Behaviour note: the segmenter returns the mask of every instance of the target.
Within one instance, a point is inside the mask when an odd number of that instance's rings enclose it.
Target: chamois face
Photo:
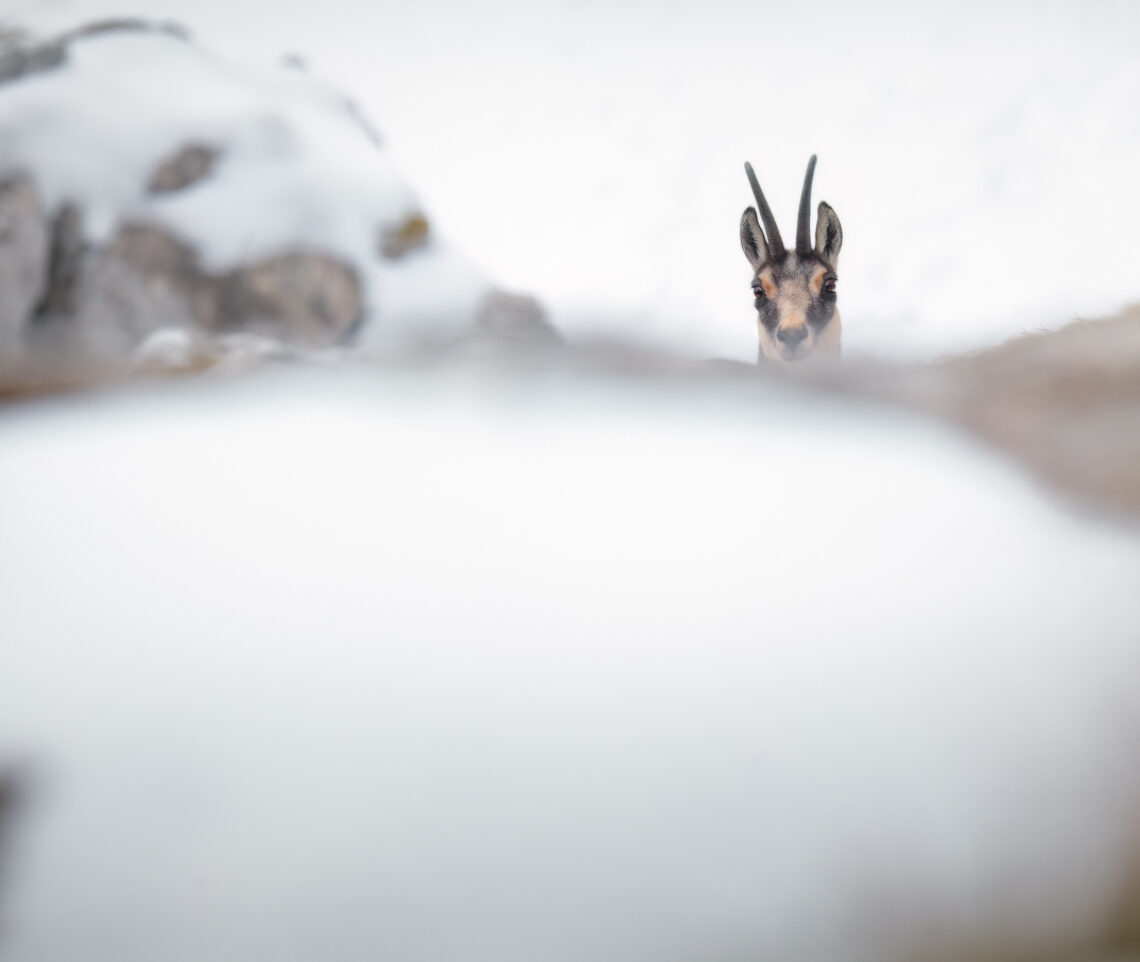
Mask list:
[[[786,250],[777,226],[750,165],[746,164],[746,170],[760,209],[760,215],[751,207],[744,212],[740,226],[741,245],[753,269],[752,297],[757,314],[760,359],[783,363],[814,357],[835,357],[839,354],[841,325],[837,309],[838,291],[837,261],[842,241],[842,231],[838,217],[828,204],[819,203],[814,247],[809,239],[810,195],[815,159],[814,155],[808,165],[800,206],[795,250]],[[768,235],[761,229],[759,217],[763,217]]]
[[[789,251],[781,260],[769,259],[756,269],[752,282],[752,294],[758,317],[759,353],[766,360],[781,362],[796,361],[813,356],[838,356],[840,343],[840,320],[837,310],[837,276],[832,266],[813,256],[802,258]]]

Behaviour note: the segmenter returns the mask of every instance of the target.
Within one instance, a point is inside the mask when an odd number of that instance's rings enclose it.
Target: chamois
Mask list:
[[[840,349],[841,323],[836,307],[837,261],[842,242],[842,228],[835,212],[825,201],[819,203],[814,249],[809,241],[811,192],[816,158],[813,154],[808,163],[800,200],[795,251],[786,251],[778,227],[750,163],[744,165],[768,237],[761,228],[756,209],[749,207],[743,213],[740,224],[741,245],[753,271],[752,288],[758,319],[759,347],[758,361],[790,362],[813,356],[837,357]]]

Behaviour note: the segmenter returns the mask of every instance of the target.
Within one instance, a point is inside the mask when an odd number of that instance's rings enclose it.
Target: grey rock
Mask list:
[[[205,271],[194,248],[160,227],[140,224],[123,224],[108,244],[83,243],[81,219],[75,209],[65,208],[55,220],[46,288],[31,315],[26,337],[32,354],[39,359],[91,359],[107,361],[125,358],[154,331],[165,328],[194,330],[216,334],[247,332],[311,349],[339,344],[359,321],[362,310],[360,286],[353,268],[320,251],[292,250],[223,272]]]
[[[83,283],[73,325],[83,333],[83,347],[86,352],[120,354],[129,351],[156,328],[184,327],[217,333],[244,331],[262,334],[290,343],[315,348],[339,343],[359,320],[363,302],[354,270],[323,252],[293,250],[224,272],[214,273],[202,269],[196,250],[159,227],[129,223],[120,228],[109,247],[93,252],[85,265]]]
[[[548,319],[540,302],[532,296],[498,290],[493,290],[484,297],[477,310],[474,326],[476,333],[493,337],[503,341],[524,343],[530,345],[549,345],[562,343],[562,337],[559,331]]]
[[[84,260],[81,279],[72,311],[55,319],[67,338],[57,337],[53,346],[62,353],[116,359],[127,354],[152,331],[160,327],[192,327],[195,319],[189,299],[191,283],[199,276],[197,256],[193,249],[161,230],[126,224],[119,229],[109,244],[90,247]]]
[[[243,329],[262,333],[309,347],[327,347],[341,342],[359,322],[362,312],[362,297],[356,273],[351,267],[322,252],[294,250],[246,266],[206,284],[219,290],[218,311],[230,323],[238,322]]]
[[[43,293],[48,261],[49,229],[32,181],[27,176],[16,176],[0,182],[0,361],[13,362],[22,359],[25,327]]]
[[[52,219],[47,266],[47,279],[40,299],[36,305],[32,320],[63,314],[69,314],[75,311],[81,264],[86,248],[83,232],[82,214],[78,206],[70,202],[65,202]]]
[[[397,260],[416,250],[424,247],[429,243],[430,230],[428,222],[422,214],[416,213],[407,217],[397,225],[381,232],[378,245],[381,256],[390,260]]]
[[[152,175],[148,183],[148,192],[152,194],[165,194],[182,190],[208,177],[212,172],[220,152],[217,148],[206,144],[193,143],[185,145],[172,155],[161,162]]]
[[[17,43],[0,52],[0,84],[20,79],[28,75],[53,69],[66,61],[66,43],[59,39],[46,42],[34,44]]]

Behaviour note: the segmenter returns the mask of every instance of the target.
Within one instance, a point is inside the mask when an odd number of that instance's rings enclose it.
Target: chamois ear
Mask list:
[[[768,259],[768,246],[760,226],[757,213],[754,208],[750,207],[743,212],[740,224],[740,236],[742,248],[754,270],[759,269],[760,265]]]
[[[818,208],[818,215],[815,236],[815,252],[820,258],[833,267],[837,266],[837,262],[843,238],[842,229],[837,214],[827,203],[820,201]]]

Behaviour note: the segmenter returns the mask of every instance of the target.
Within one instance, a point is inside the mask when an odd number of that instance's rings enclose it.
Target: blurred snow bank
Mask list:
[[[899,959],[975,945],[1007,946],[1022,959],[1045,944],[1098,945],[1129,871],[1136,867],[1140,544],[1134,536],[1062,515],[1023,480],[951,434],[877,408],[807,396],[791,385],[718,385],[573,373],[489,378],[463,364],[433,371],[307,370],[9,408],[0,424],[0,612],[0,758],[24,758],[37,774],[36,802],[22,821],[8,901],[4,959],[168,960],[235,959],[536,960]]]

